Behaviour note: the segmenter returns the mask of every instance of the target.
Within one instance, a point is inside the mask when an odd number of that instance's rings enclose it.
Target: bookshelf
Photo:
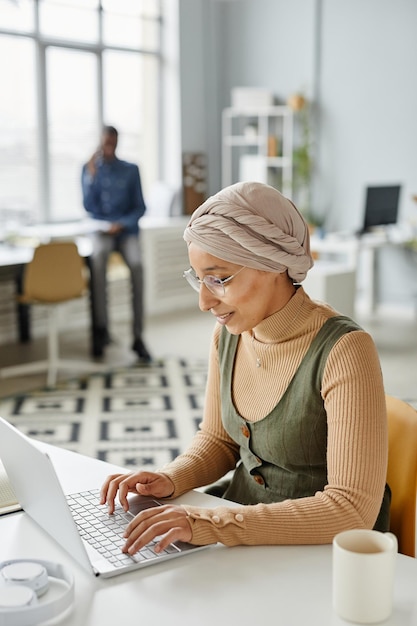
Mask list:
[[[222,186],[224,187],[239,181],[248,180],[254,180],[274,186],[288,197],[292,197],[293,151],[293,110],[287,106],[268,106],[266,107],[229,107],[223,110],[222,117]]]

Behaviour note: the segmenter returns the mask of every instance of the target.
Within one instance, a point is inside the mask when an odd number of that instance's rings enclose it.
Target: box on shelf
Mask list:
[[[257,155],[245,154],[240,157],[239,166],[239,177],[240,181],[255,181],[263,183],[268,183],[267,166],[266,158],[262,155]]]
[[[272,92],[265,88],[245,87],[236,87],[231,90],[231,107],[242,109],[247,108],[259,108],[273,106],[274,104],[274,96]]]

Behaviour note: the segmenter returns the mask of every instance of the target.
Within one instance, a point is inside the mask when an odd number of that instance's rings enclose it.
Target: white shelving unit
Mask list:
[[[272,185],[288,197],[292,197],[293,141],[293,110],[286,106],[273,106],[260,108],[238,108],[230,107],[223,110],[222,117],[222,186],[224,187],[239,181],[248,180],[254,180]]]

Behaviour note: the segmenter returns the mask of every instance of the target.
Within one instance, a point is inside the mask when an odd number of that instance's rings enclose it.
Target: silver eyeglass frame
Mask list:
[[[247,266],[243,266],[239,271],[227,278],[221,279],[212,275],[206,275],[203,279],[199,279],[195,274],[193,269],[191,268],[183,272],[183,278],[185,278],[190,286],[198,293],[200,293],[201,285],[204,284],[209,291],[214,295],[218,297],[224,297],[225,293],[225,286],[243,270]],[[209,281],[213,281],[212,285]]]

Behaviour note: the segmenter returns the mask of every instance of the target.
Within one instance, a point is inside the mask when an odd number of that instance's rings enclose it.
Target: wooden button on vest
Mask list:
[[[253,477],[255,481],[256,482],[260,485],[263,485],[264,483],[264,479],[259,474],[255,474]]]
[[[248,428],[246,424],[245,424],[241,426],[241,431],[244,436],[244,437],[249,438],[250,434],[249,428]]]

